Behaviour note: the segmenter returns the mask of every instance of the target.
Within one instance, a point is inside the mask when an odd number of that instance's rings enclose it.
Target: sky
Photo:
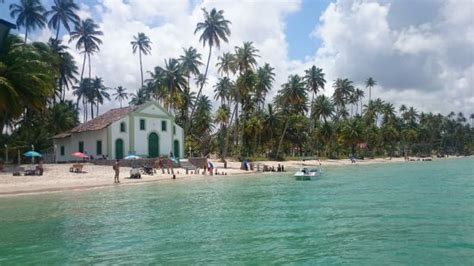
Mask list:
[[[419,111],[447,114],[451,111],[460,112],[469,115],[474,112],[474,0],[270,0],[241,1],[223,0],[98,0],[76,1],[81,8],[80,15],[83,19],[91,17],[98,23],[104,34],[100,53],[92,56],[92,73],[103,78],[106,86],[111,87],[123,86],[134,93],[140,84],[140,75],[138,55],[132,53],[131,40],[138,32],[144,32],[152,40],[152,54],[143,58],[144,71],[151,71],[157,65],[164,66],[164,59],[180,57],[183,47],[195,46],[206,61],[208,49],[199,42],[199,36],[194,34],[195,26],[203,17],[201,8],[223,9],[225,17],[232,22],[229,41],[213,51],[209,73],[209,82],[203,92],[212,98],[214,85],[218,78],[215,66],[218,56],[239,46],[245,41],[251,41],[259,51],[258,64],[268,63],[275,68],[276,78],[273,88],[267,100],[271,99],[291,74],[304,75],[304,70],[314,65],[323,69],[327,82],[324,94],[331,95],[333,91],[332,84],[338,78],[347,78],[353,81],[355,86],[367,92],[364,81],[371,76],[377,81],[371,97],[391,102],[397,107],[403,104],[414,107]],[[31,34],[31,40],[45,41],[54,34],[47,29]],[[19,0],[5,0],[5,4],[0,4],[0,17],[13,22],[8,13],[8,5]],[[83,57],[74,49],[74,44],[70,44],[72,53],[80,66]],[[103,111],[118,106],[118,101],[105,104]],[[69,38],[67,32],[62,32],[62,38],[67,42]],[[52,1],[43,0],[44,6],[49,7]]]

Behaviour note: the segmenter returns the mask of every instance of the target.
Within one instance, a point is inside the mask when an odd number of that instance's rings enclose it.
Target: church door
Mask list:
[[[179,142],[178,140],[174,140],[174,154],[175,158],[180,158],[180,151]]]
[[[155,133],[151,133],[148,138],[148,157],[150,158],[154,158],[159,157],[159,138],[157,134]]]
[[[117,139],[115,143],[115,155],[116,159],[123,159],[124,155],[124,149],[123,140],[121,139]]]

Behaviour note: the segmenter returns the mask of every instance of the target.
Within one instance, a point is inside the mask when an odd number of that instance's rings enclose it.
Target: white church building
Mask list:
[[[101,158],[105,156],[109,159],[121,159],[131,154],[139,156],[143,158],[153,158],[165,155],[169,155],[171,151],[175,157],[182,157],[184,149],[184,132],[182,128],[175,123],[173,116],[169,113],[155,101],[151,101],[141,105],[112,109],[101,115],[74,128],[69,131],[54,136],[55,153],[57,162],[75,160],[75,158],[70,155],[75,152],[82,152],[95,158]]]

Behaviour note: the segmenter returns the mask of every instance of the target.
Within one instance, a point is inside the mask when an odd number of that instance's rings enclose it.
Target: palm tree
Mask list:
[[[237,70],[242,74],[252,69],[257,65],[256,58],[260,56],[257,55],[258,50],[254,47],[253,46],[253,42],[244,42],[242,47],[235,47],[235,61]]]
[[[120,103],[120,108],[122,108],[122,101],[126,99],[128,99],[128,93],[126,93],[126,89],[121,86],[118,86],[115,90],[116,92],[112,95],[115,96],[115,100],[118,100]]]
[[[43,59],[33,46],[22,44],[22,40],[15,35],[8,35],[3,46],[3,50],[0,54],[0,133],[3,132],[3,128],[9,119],[17,119],[24,112],[26,108],[35,111],[41,111],[45,109],[46,105],[46,100],[54,94],[54,85],[55,72],[50,69],[49,62],[44,62]]]
[[[146,87],[141,87],[143,88],[138,89],[136,93],[132,93],[131,96],[131,100],[129,103],[129,104],[137,106],[138,105],[144,104],[146,101],[150,100],[150,95],[147,90]]]
[[[104,86],[102,78],[98,77],[96,77],[93,81],[93,86],[94,98],[92,102],[91,103],[91,110],[92,120],[94,117],[94,113],[93,115],[92,108],[93,104],[97,105],[96,106],[96,114],[98,117],[99,113],[99,106],[103,104],[105,99],[110,100],[110,96],[108,92],[107,93],[108,88]]]
[[[34,30],[37,28],[41,29],[45,27],[46,23],[46,20],[44,16],[45,10],[40,1],[41,0],[20,0],[20,4],[11,4],[9,8],[10,10],[10,16],[14,19],[16,16],[16,24],[18,28],[25,27],[25,34],[24,43],[26,44],[29,30]]]
[[[195,76],[197,76],[200,74],[199,67],[204,64],[201,61],[201,56],[194,47],[190,47],[187,49],[183,48],[184,54],[179,57],[179,61],[185,73],[187,74],[188,82],[187,86],[190,88],[190,82],[191,74]]]
[[[324,89],[324,88],[326,81],[324,77],[325,75],[322,69],[317,67],[313,65],[312,67],[306,70],[305,71],[305,75],[303,79],[306,83],[306,85],[307,89],[311,91],[313,95],[312,100],[313,103],[314,97],[321,90],[319,89]]]
[[[261,103],[262,105],[262,109],[264,106],[266,94],[271,90],[273,83],[275,75],[274,70],[267,62],[263,67],[258,68],[256,73],[257,77],[257,81],[255,87],[255,95],[257,103]]]
[[[78,24],[80,20],[79,16],[76,13],[79,9],[78,5],[72,0],[54,0],[54,4],[51,10],[45,12],[44,16],[51,16],[47,26],[51,29],[56,29],[56,41],[58,41],[60,29],[61,23],[69,33],[71,28],[70,23],[74,25]]]
[[[87,108],[87,104],[89,100],[89,99],[93,99],[92,92],[93,89],[92,84],[92,80],[88,78],[84,78],[86,79],[81,80],[78,86],[73,87],[73,95],[77,96],[76,102],[76,106],[77,110],[79,106],[79,103],[82,99],[83,120],[83,121],[87,121],[88,115]]]
[[[149,38],[143,33],[138,33],[138,35],[134,37],[134,41],[131,42],[133,53],[137,53],[136,52],[138,48],[139,54],[140,65],[141,79],[141,85],[143,88],[144,82],[143,75],[142,56],[142,52],[145,56],[151,53],[151,48],[150,46],[151,42]]]
[[[265,113],[265,118],[264,122],[266,127],[269,132],[270,146],[270,151],[274,151],[273,143],[273,139],[274,129],[277,128],[278,124],[281,122],[282,118],[278,113],[275,113],[274,109],[272,104],[267,104],[267,109]]]
[[[59,98],[62,103],[65,99],[66,90],[69,90],[70,85],[71,86],[78,81],[75,76],[78,74],[76,63],[72,55],[66,50],[70,49],[65,45],[63,45],[61,40],[56,40],[50,37],[48,44],[49,47],[52,52],[57,55],[59,60],[58,64],[59,72],[59,77],[57,82]]]
[[[217,100],[221,99],[221,105],[223,105],[228,101],[230,97],[230,93],[233,87],[234,86],[232,81],[227,77],[223,77],[218,80],[218,81],[214,86],[214,93],[215,91],[214,99]]]
[[[194,122],[191,134],[198,138],[200,143],[200,148],[201,152],[205,155],[209,153],[210,149],[209,145],[210,139],[210,134],[213,129],[212,118],[211,114],[212,104],[208,97],[203,94],[196,102],[196,112],[192,118]]]
[[[204,18],[204,22],[199,22],[197,25],[194,33],[202,31],[202,33],[200,36],[199,41],[203,43],[203,47],[207,43],[209,47],[209,53],[205,71],[204,74],[204,80],[206,80],[212,51],[212,47],[215,45],[219,49],[221,40],[228,42],[227,38],[231,33],[229,27],[230,21],[225,19],[223,15],[224,11],[220,10],[218,11],[214,8],[209,12],[203,8]],[[197,99],[200,99],[201,94],[204,83],[202,83],[199,90],[197,95]],[[192,117],[194,113],[195,109],[194,107],[191,115]]]
[[[337,107],[337,111],[345,107],[346,103],[348,103],[350,96],[354,90],[354,88],[351,81],[347,79],[338,79],[334,82],[333,87],[335,90],[333,96],[333,100],[335,104]]]
[[[355,92],[354,92],[356,99],[357,97],[357,102],[360,102],[360,114],[362,114],[362,99],[365,95],[364,91],[359,89],[360,88],[356,88]],[[358,106],[356,109],[356,114],[357,112]]]
[[[233,53],[227,52],[218,57],[218,62],[216,65],[219,74],[225,74],[228,78],[230,73],[235,73],[236,69],[235,61],[235,57]]]
[[[282,113],[286,119],[285,124],[278,146],[277,151],[277,155],[279,155],[282,143],[287,131],[290,120],[292,120],[292,116],[300,115],[304,115],[307,110],[307,94],[305,89],[305,85],[301,78],[297,75],[290,75],[287,83],[283,84],[278,96],[276,100],[282,111]]]
[[[332,103],[329,98],[324,95],[319,95],[316,99],[313,105],[313,115],[315,119],[319,120],[321,119],[326,123],[328,118],[332,117],[334,113],[334,107]]]
[[[369,90],[369,104],[371,100],[371,91],[373,87],[377,84],[375,80],[371,77],[369,77],[366,81],[366,88],[370,89]]]
[[[177,59],[172,58],[165,61],[165,67],[163,70],[163,85],[166,88],[170,98],[168,103],[168,107],[174,110],[178,107],[179,108],[182,104],[180,95],[184,90],[187,86],[186,75],[183,70]]]
[[[103,32],[97,29],[100,27],[91,19],[89,18],[82,21],[77,25],[75,27],[75,31],[71,32],[71,36],[69,42],[77,40],[76,47],[77,50],[81,50],[84,55],[80,81],[81,80],[82,82],[85,65],[87,55],[89,59],[89,80],[91,77],[91,68],[90,55],[99,50],[99,45],[103,43],[98,36],[102,36]]]

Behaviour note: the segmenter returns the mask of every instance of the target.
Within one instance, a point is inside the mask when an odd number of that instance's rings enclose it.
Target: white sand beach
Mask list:
[[[0,172],[0,196],[51,192],[69,190],[85,189],[121,185],[139,184],[169,180],[172,180],[172,174],[163,173],[159,170],[153,175],[142,175],[142,179],[129,179],[130,167],[120,167],[120,184],[113,184],[113,174],[112,166],[102,166],[90,164],[84,164],[83,173],[72,173],[68,171],[72,164],[45,164],[43,176],[13,176],[11,172]],[[254,171],[246,171],[240,169],[241,163],[236,161],[228,161],[228,169],[224,169],[223,163],[216,160],[210,160],[219,173],[215,178],[219,176],[226,177],[231,177],[248,174],[271,174],[271,172],[257,172],[256,166]],[[255,162],[254,164],[273,166],[277,168],[278,164],[284,165],[285,169],[290,172],[303,166],[315,166],[319,165],[319,161],[315,160],[308,160],[304,161],[286,161],[282,162],[270,161],[263,161]],[[205,178],[209,177],[207,172],[205,176],[201,173],[197,174],[186,173],[185,169],[179,168],[175,168],[176,181],[194,179]],[[403,162],[404,158],[380,159],[376,159],[356,161],[359,165]],[[344,166],[353,164],[348,159],[344,160],[321,160],[322,167],[339,166]]]

